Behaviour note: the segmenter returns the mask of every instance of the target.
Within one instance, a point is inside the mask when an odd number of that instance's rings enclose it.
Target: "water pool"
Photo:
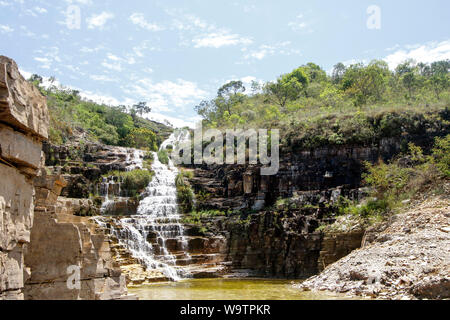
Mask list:
[[[262,279],[196,279],[176,282],[153,284],[135,288],[129,288],[129,293],[137,295],[140,300],[320,300],[351,299],[349,297],[338,295],[322,293],[302,292],[292,286],[301,281]]]

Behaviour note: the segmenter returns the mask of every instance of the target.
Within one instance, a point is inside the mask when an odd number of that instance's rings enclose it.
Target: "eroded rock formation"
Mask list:
[[[47,139],[48,119],[48,112],[45,99],[36,88],[23,79],[15,62],[7,57],[0,56],[0,174],[1,178],[0,187],[0,299],[23,299],[24,275],[28,273],[24,265],[24,248],[30,241],[30,232],[33,222],[33,213],[34,207],[33,198],[35,193],[32,180],[37,173],[41,158],[42,141]]]
[[[69,199],[57,199],[62,190],[67,184],[60,174],[49,174],[44,166],[44,156],[41,146],[48,136],[49,118],[46,100],[35,87],[22,77],[15,62],[7,57],[0,56],[0,254],[0,299],[90,299],[115,299],[134,298],[128,296],[124,277],[112,258],[109,244],[102,232],[97,232],[95,225],[84,219],[73,215],[75,211],[92,204]],[[68,267],[80,268],[80,287],[67,285],[69,277],[75,270]],[[68,207],[67,202],[73,204]]]
[[[112,258],[109,243],[103,232],[98,232],[95,227],[87,218],[75,216],[66,210],[66,201],[58,201],[58,196],[67,184],[61,175],[47,175],[46,169],[42,169],[34,181],[36,193],[34,224],[31,233],[31,242],[28,247],[25,256],[25,265],[31,269],[31,274],[25,285],[25,299],[68,300],[104,300],[128,298],[125,279],[121,272],[119,267]],[[70,276],[74,274],[75,270],[79,270],[79,286],[71,282]]]

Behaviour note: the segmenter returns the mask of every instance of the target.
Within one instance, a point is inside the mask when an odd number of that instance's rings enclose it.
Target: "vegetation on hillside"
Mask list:
[[[217,97],[209,101],[202,101],[195,109],[204,119],[204,126],[215,128],[282,128],[282,146],[292,148],[311,148],[329,144],[369,144],[385,137],[396,137],[406,134],[431,134],[448,132],[450,116],[449,106],[450,102],[450,60],[435,62],[431,64],[418,63],[407,61],[391,71],[385,61],[376,60],[366,65],[359,63],[347,67],[340,63],[335,66],[330,77],[315,63],[309,63],[281,76],[275,81],[262,84],[253,81],[251,94],[241,81],[233,81],[222,86],[218,91]]]
[[[194,209],[194,193],[188,181],[185,180],[185,175],[181,171],[176,177],[175,182],[177,193],[177,200],[181,213],[186,214],[192,212]]]
[[[363,181],[366,186],[370,187],[371,193],[368,198],[359,204],[353,203],[348,200],[342,199],[339,209],[339,214],[351,214],[357,217],[369,220],[383,220],[398,209],[403,205],[420,196],[430,193],[439,194],[443,192],[443,184],[450,179],[450,134],[442,138],[436,138],[434,146],[430,155],[425,155],[422,149],[414,144],[410,143],[408,152],[400,155],[387,163],[380,160],[377,164],[365,163],[367,171],[363,177]]]
[[[52,85],[44,88],[42,77],[34,75],[28,80],[36,85],[42,94],[47,97],[47,102],[50,113],[50,121],[49,140],[55,144],[62,144],[72,139],[75,135],[85,132],[89,140],[102,142],[106,144],[145,149],[156,151],[158,146],[165,137],[169,135],[172,129],[162,124],[141,118],[143,114],[152,111],[143,101],[131,107],[119,106],[109,106],[82,99],[78,91]]]
[[[126,171],[127,172],[121,171],[115,171],[109,172],[106,176],[110,177],[111,176],[118,177],[122,183],[122,189],[127,191],[127,197],[135,197],[142,193],[149,184],[153,178],[154,172],[146,169],[142,170],[138,170]]]

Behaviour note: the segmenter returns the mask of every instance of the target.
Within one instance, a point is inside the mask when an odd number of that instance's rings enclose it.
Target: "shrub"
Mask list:
[[[122,182],[122,190],[126,190],[127,196],[134,197],[138,195],[148,186],[152,179],[154,172],[147,170],[132,170],[134,171],[124,172],[114,171],[107,174],[107,176],[116,176],[120,178]]]
[[[450,177],[450,135],[445,136],[447,137],[441,138],[436,138],[435,145],[433,151],[433,161],[444,176],[448,178]]]
[[[202,219],[220,216],[226,216],[227,214],[228,213],[222,211],[216,210],[206,210],[196,211],[197,210],[189,212],[189,213],[183,220],[184,223],[191,224],[201,225],[202,223]]]
[[[421,148],[410,143],[408,153],[388,163],[380,161],[376,164],[364,163],[368,173],[363,175],[364,183],[372,189],[371,199],[362,204],[358,205],[347,203],[341,203],[340,213],[351,213],[363,217],[378,215],[383,215],[394,210],[404,200],[413,197],[418,194],[422,194],[430,190],[438,189],[441,184],[441,179],[448,179],[449,175],[450,153],[450,134],[444,138],[437,138],[431,156],[425,156]]]
[[[194,207],[194,194],[190,186],[188,185],[184,185],[182,186],[177,186],[177,199],[180,209],[182,213],[187,213],[192,211]]]
[[[165,150],[160,150],[157,154],[159,161],[163,164],[168,165],[169,161],[169,157],[167,151]]]

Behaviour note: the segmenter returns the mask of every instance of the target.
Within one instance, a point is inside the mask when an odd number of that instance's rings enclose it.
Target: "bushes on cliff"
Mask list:
[[[365,163],[366,172],[363,176],[364,184],[371,188],[371,197],[358,204],[354,204],[347,200],[343,200],[340,204],[340,214],[352,214],[363,218],[386,217],[387,214],[391,213],[401,206],[404,201],[409,202],[412,198],[423,195],[431,191],[435,194],[441,192],[442,185],[449,179],[450,157],[450,134],[445,137],[435,139],[435,144],[431,154],[426,155],[421,148],[413,144],[409,144],[408,152],[387,163],[380,160],[377,164]]]
[[[177,193],[177,203],[178,201],[180,211],[185,214],[191,212],[194,208],[194,194],[190,185],[185,179],[183,173],[179,173],[176,177],[175,182]]]
[[[206,219],[216,217],[222,216],[226,216],[227,214],[226,212],[218,210],[195,210],[190,212],[189,212],[187,216],[183,218],[183,223],[189,224],[202,225],[202,219]]]
[[[151,181],[154,174],[154,172],[147,170],[134,170],[132,171],[124,172],[114,171],[107,174],[107,176],[114,176],[118,177],[122,183],[121,190],[126,190],[126,194],[130,197],[134,197],[138,195],[144,191]]]
[[[163,164],[167,165],[169,162],[169,156],[166,150],[160,150],[157,154],[159,161]]]
[[[342,64],[336,65],[332,76],[328,76],[319,66],[310,63],[280,77],[275,83],[252,83],[252,94],[238,81],[233,81],[220,88],[216,98],[209,101],[202,101],[195,109],[204,119],[203,127],[244,129],[251,128],[281,128],[282,146],[288,151],[320,147],[326,145],[359,144],[374,144],[384,138],[414,135],[438,135],[449,131],[450,79],[450,60],[426,64],[407,62],[395,70],[390,70],[384,61],[373,61],[367,65],[357,64],[346,67]],[[411,87],[410,79],[414,79],[414,86]]]

